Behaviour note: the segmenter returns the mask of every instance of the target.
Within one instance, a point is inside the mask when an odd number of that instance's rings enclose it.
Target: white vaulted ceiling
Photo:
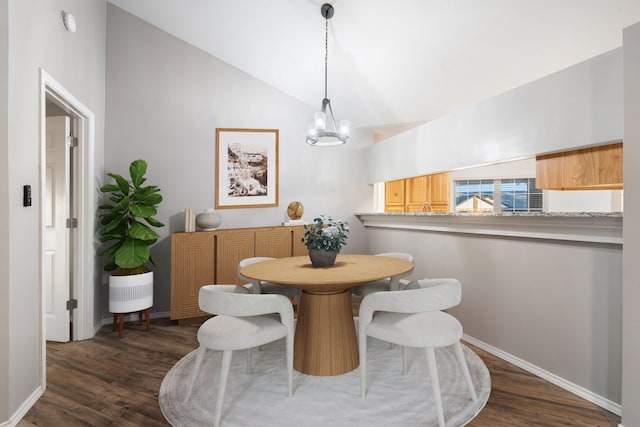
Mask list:
[[[385,134],[454,112],[622,45],[622,29],[640,20],[640,0],[334,0],[335,15],[329,22],[329,96],[337,119],[350,119],[353,127]],[[323,1],[308,0],[108,0],[113,4],[265,82],[318,110],[324,93],[324,19],[319,12]]]

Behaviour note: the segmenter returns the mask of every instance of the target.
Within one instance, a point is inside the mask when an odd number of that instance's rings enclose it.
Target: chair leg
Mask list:
[[[465,357],[463,352],[461,343],[459,341],[454,344],[455,353],[462,371],[470,393],[472,397],[472,401],[475,402],[477,401],[477,396],[475,390],[466,361]]]
[[[403,375],[406,375],[408,370],[408,359],[406,346],[402,346],[402,371]]]
[[[427,358],[428,368],[432,385],[433,396],[435,401],[439,427],[445,427],[445,423],[442,403],[439,384],[436,361],[435,356],[435,352],[433,348],[426,348],[425,350]]]
[[[145,309],[146,326],[146,330],[149,331],[150,331],[150,309]]]
[[[201,345],[197,351],[196,358],[187,390],[183,399],[183,403],[184,402],[188,401],[191,396],[192,392],[194,386],[206,351],[206,347]]]
[[[293,386],[292,382],[293,374],[293,369],[294,347],[294,338],[293,331],[287,335],[286,340],[286,357],[288,380],[288,396],[291,397],[293,392]]]
[[[214,427],[219,427],[220,423],[222,406],[230,365],[232,353],[232,350],[224,350],[223,355],[220,374],[220,378],[218,388],[215,414],[214,423]]]
[[[366,393],[366,364],[367,342],[367,334],[359,337],[359,348],[360,370],[360,386],[361,398],[365,399]]]

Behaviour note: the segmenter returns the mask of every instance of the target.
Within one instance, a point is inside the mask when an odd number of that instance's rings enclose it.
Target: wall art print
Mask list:
[[[278,151],[279,133],[278,129],[244,129],[216,128],[216,135],[216,209],[237,208],[278,207]]]

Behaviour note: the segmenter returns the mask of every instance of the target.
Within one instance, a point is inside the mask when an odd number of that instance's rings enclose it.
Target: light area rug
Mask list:
[[[252,373],[248,375],[246,351],[234,351],[222,410],[221,427],[281,426],[310,427],[438,426],[424,350],[408,348],[408,372],[403,376],[401,348],[369,337],[367,399],[360,399],[360,368],[343,375],[327,377],[305,375],[294,370],[292,398],[287,396],[284,340],[274,342],[252,351]],[[160,388],[159,401],[162,412],[171,425],[192,427],[213,425],[218,379],[222,353],[208,350],[192,395],[187,403],[183,400],[197,351],[191,352],[175,364],[165,377]],[[487,402],[491,388],[490,376],[487,368],[478,355],[463,344],[464,352],[478,397],[477,403],[472,402],[452,348],[436,349],[436,357],[444,411],[447,426],[462,426],[475,417]]]

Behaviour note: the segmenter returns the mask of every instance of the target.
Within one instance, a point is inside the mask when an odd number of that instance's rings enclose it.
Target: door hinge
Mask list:
[[[77,148],[78,146],[78,138],[72,135],[70,135],[66,137],[67,141],[67,146],[73,148]]]
[[[78,305],[78,303],[77,299],[71,299],[66,302],[66,306],[67,310],[77,309]]]
[[[66,223],[66,227],[69,228],[77,228],[78,226],[78,222],[77,218],[67,218]]]

